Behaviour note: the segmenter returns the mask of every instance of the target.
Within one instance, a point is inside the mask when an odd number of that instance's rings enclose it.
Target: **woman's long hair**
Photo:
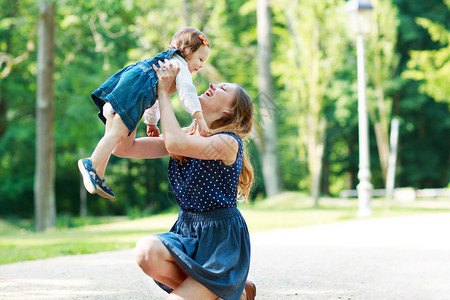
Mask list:
[[[223,132],[231,132],[245,141],[251,131],[253,123],[253,104],[250,97],[242,87],[236,84],[236,94],[230,110],[231,114],[225,114],[219,119],[213,122],[210,127],[211,135]],[[245,146],[244,145],[242,170],[239,178],[238,189],[239,194],[246,200],[248,199],[254,179],[254,172]],[[194,122],[184,130],[189,135],[195,134],[197,127],[196,122]],[[186,157],[171,154],[172,157],[182,163],[186,160]]]

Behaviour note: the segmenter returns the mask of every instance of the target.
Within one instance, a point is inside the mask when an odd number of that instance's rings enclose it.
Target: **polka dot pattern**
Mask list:
[[[243,156],[243,144],[241,139],[233,134],[229,133],[219,133],[233,136],[239,142],[239,148],[237,158],[234,164],[227,166],[220,160],[204,160],[189,158],[180,165],[178,161],[171,158],[168,171],[169,180],[178,204],[182,210],[189,211],[207,211],[219,208],[236,207],[237,190],[237,186],[240,174],[242,170]]]

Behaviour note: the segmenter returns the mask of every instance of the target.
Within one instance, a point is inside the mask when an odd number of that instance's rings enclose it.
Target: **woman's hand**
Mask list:
[[[158,77],[158,95],[165,94],[170,95],[170,89],[172,85],[174,80],[180,69],[178,62],[174,59],[169,60],[165,58],[164,63],[158,60],[159,68],[154,64],[152,66],[156,73]]]

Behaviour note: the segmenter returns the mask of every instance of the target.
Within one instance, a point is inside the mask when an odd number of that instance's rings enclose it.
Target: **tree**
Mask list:
[[[366,57],[367,73],[369,80],[368,99],[368,110],[373,123],[384,182],[386,181],[386,177],[388,165],[389,149],[389,130],[392,107],[392,90],[399,87],[399,81],[398,77],[395,73],[397,69],[399,60],[399,56],[395,51],[395,44],[397,40],[397,29],[399,22],[397,14],[397,10],[392,4],[390,0],[373,0],[372,3],[374,7],[371,30],[367,40],[367,53]]]
[[[300,3],[296,1],[284,1],[280,7],[280,11],[284,14],[286,26],[288,30],[288,37],[280,37],[280,51],[285,53],[284,59],[287,63],[281,71],[286,89],[291,92],[291,96],[298,107],[298,116],[296,116],[298,128],[299,154],[306,157],[310,179],[311,192],[317,207],[320,194],[321,173],[327,124],[324,108],[331,97],[326,94],[332,90],[335,82],[335,74],[343,65],[345,49],[345,28],[342,15],[337,8],[342,6],[342,1],[321,1],[305,0]]]
[[[420,81],[422,81],[419,88],[419,91],[430,96],[437,101],[450,103],[450,86],[447,81],[450,75],[450,32],[442,25],[424,18],[417,18],[416,22],[428,31],[433,41],[439,43],[442,47],[435,50],[421,50],[411,51],[411,58],[407,65],[409,68],[402,73],[402,77]],[[449,4],[446,5],[450,8]]]
[[[55,226],[56,212],[54,182],[55,162],[54,139],[54,108],[53,85],[54,57],[54,31],[55,3],[50,1],[42,1],[40,8],[39,25],[38,68],[37,86],[36,123],[37,128],[35,184],[35,205],[36,231],[44,230]]]
[[[257,0],[257,23],[258,45],[258,75],[260,122],[259,127],[260,153],[262,153],[262,162],[264,182],[265,189],[268,196],[277,195],[280,191],[280,187],[278,171],[277,143],[275,106],[274,101],[272,76],[270,67],[271,61],[272,46],[271,39],[271,22],[270,11],[267,0]]]
[[[398,156],[399,166],[396,182],[400,186],[411,186],[417,188],[434,188],[447,186],[450,178],[449,159],[450,140],[442,137],[448,136],[449,128],[449,115],[448,102],[439,102],[426,94],[420,93],[420,86],[424,81],[419,82],[411,79],[404,79],[401,86],[394,95],[394,113],[400,117],[400,140]],[[396,51],[400,54],[399,76],[406,70],[414,52],[420,51],[436,50],[444,46],[432,40],[428,31],[417,23],[417,17],[424,18],[448,28],[448,22],[450,18],[450,11],[445,3],[449,1],[436,0],[418,1],[413,6],[409,0],[394,0],[393,3],[398,7],[400,23],[398,29],[398,39],[396,47]],[[447,76],[442,76],[443,84],[447,85]],[[437,74],[430,70],[430,75]]]

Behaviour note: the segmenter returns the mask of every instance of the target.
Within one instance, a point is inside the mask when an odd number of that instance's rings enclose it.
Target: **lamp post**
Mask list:
[[[370,33],[370,17],[372,6],[368,0],[349,0],[346,4],[345,8],[349,16],[350,26],[353,32],[357,37],[357,67],[358,89],[358,117],[359,139],[359,170],[358,175],[359,183],[357,187],[359,208],[357,213],[358,217],[367,217],[372,215],[372,210],[370,205],[372,189],[370,181],[371,176],[369,154],[369,141],[368,118],[366,94],[365,67],[364,34]]]

